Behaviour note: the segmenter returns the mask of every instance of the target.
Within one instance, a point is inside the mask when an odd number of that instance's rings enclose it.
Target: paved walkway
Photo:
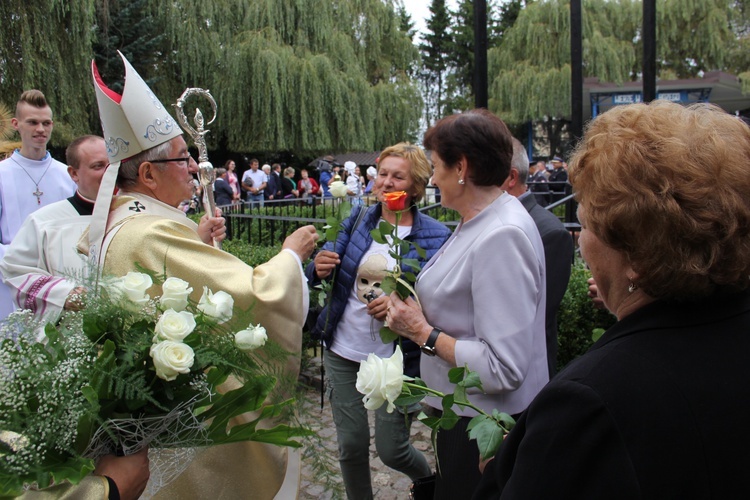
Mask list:
[[[339,468],[335,427],[329,402],[327,399],[321,411],[320,404],[319,378],[313,376],[309,383],[318,386],[306,392],[302,420],[319,434],[321,441],[321,445],[325,451],[317,450],[317,454],[305,456],[303,460],[302,481],[299,498],[304,500],[346,498]],[[370,450],[370,465],[374,499],[383,500],[400,500],[408,498],[408,492],[411,481],[408,477],[385,466],[378,457],[375,449],[373,435],[374,431],[373,412],[370,412],[371,443]],[[424,453],[434,471],[435,466],[433,449],[430,440],[430,429],[420,422],[415,420],[411,428],[412,442],[416,448]],[[334,473],[327,477],[313,466],[324,459],[330,459],[329,468]],[[311,374],[319,369],[314,367],[310,370]],[[329,484],[334,484],[333,490]]]

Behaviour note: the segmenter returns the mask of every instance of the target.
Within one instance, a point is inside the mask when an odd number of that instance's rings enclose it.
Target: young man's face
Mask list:
[[[18,104],[16,116],[11,121],[13,126],[19,133],[22,143],[25,147],[45,149],[50,137],[53,127],[52,112],[49,106],[41,108],[36,107],[24,102]]]
[[[257,162],[253,162],[252,164],[251,162],[251,167],[252,171],[257,171],[258,169],[259,163]]]

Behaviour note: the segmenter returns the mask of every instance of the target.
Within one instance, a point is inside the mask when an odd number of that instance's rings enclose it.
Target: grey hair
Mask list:
[[[513,155],[511,161],[511,168],[517,170],[518,174],[518,180],[521,185],[526,185],[529,171],[529,159],[527,153],[519,140],[512,138],[513,146]]]
[[[149,149],[143,151],[132,157],[127,159],[121,163],[116,183],[117,187],[122,190],[130,190],[138,184],[138,174],[139,168],[142,163],[164,158],[171,152],[171,141],[168,141]],[[163,171],[167,166],[163,164],[156,164],[159,169]]]

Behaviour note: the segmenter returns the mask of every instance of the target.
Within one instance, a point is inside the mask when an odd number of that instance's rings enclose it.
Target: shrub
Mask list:
[[[588,296],[588,285],[587,280],[592,276],[583,262],[578,258],[572,268],[569,285],[561,303],[558,315],[558,354],[557,365],[558,371],[574,359],[587,351],[593,343],[592,336],[596,328],[608,328],[616,322],[616,318],[608,311],[594,308],[591,300]]]

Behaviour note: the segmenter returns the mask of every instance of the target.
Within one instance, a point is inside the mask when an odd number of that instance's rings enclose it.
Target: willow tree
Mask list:
[[[552,154],[558,151],[554,142],[571,115],[570,102],[570,34],[569,3],[564,0],[541,0],[529,4],[521,11],[514,26],[506,32],[500,45],[489,52],[490,74],[495,76],[489,88],[490,108],[511,123],[540,120],[546,128],[552,144]],[[678,0],[657,0],[657,78],[683,78],[692,76],[701,70],[725,69],[725,60],[738,41],[731,31],[729,6],[735,0],[707,0],[687,2]],[[638,80],[642,63],[642,44],[640,36],[642,15],[642,3],[634,0],[583,0],[583,56],[585,77],[597,77],[602,81],[619,83]]]
[[[25,89],[36,88],[44,92],[51,106],[56,126],[51,141],[52,146],[63,146],[75,136],[88,131],[92,116],[96,114],[94,95],[90,87],[82,84],[88,74],[92,52],[91,48],[94,34],[95,0],[1,0],[0,5],[0,101],[12,107]]]
[[[421,104],[419,92],[408,77],[408,69],[419,56],[407,35],[400,28],[400,21],[390,0],[335,0],[324,2],[317,0],[185,0],[161,3],[160,12],[167,20],[167,33],[174,48],[174,68],[176,87],[165,91],[176,93],[181,85],[209,87],[220,105],[220,115],[210,137],[234,151],[291,151],[309,153],[347,149],[373,150],[384,147],[392,140],[415,139]],[[384,107],[388,109],[388,117],[381,114]]]
[[[100,131],[90,75],[90,61],[95,55],[108,83],[116,88],[124,75],[114,49],[121,49],[163,102],[174,102],[186,86],[211,88],[221,111],[209,134],[214,146],[237,151],[289,151],[300,154],[347,149],[377,149],[387,145],[381,141],[415,139],[422,100],[407,73],[420,55],[401,28],[392,0],[71,0],[1,0],[0,11],[0,100],[11,106],[24,88],[37,87],[47,94],[55,112],[57,145],[63,145],[76,134]]]

